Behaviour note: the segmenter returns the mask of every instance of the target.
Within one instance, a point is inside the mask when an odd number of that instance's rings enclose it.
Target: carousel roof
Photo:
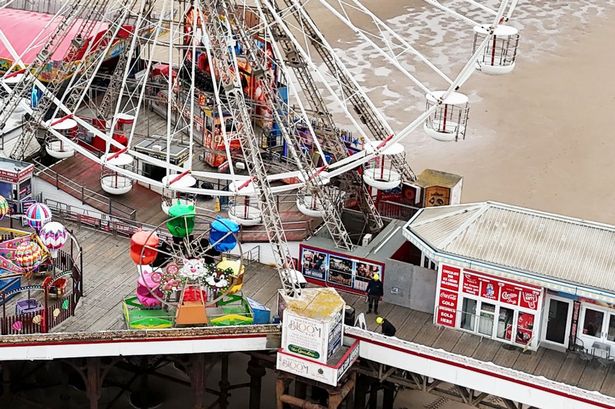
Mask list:
[[[479,203],[421,209],[404,227],[404,236],[415,244],[419,241],[445,256],[455,256],[517,271],[534,273],[535,277],[550,278],[589,287],[615,292],[615,226],[532,210],[500,203],[485,202]]]
[[[4,8],[0,14],[0,29],[4,33],[15,50],[26,64],[30,64],[41,50],[46,40],[54,31],[58,25],[61,19],[57,18],[51,22],[54,16],[53,14],[40,13],[32,11]],[[79,18],[69,31],[68,35],[64,36],[52,57],[53,62],[62,60],[69,49],[72,41],[77,35],[82,22]],[[0,41],[0,59],[6,59],[12,61],[13,59],[6,47]],[[106,23],[99,22],[94,29],[94,32],[99,33],[108,28]],[[35,41],[36,46],[29,48],[30,44]]]

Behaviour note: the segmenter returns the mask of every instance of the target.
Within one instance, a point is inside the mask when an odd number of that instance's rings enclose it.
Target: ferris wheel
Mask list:
[[[419,127],[436,140],[454,142],[465,138],[470,100],[460,90],[471,74],[477,70],[489,74],[506,74],[514,69],[519,36],[516,29],[507,25],[516,6],[517,0],[494,0],[489,6],[474,0],[441,1],[426,0],[426,5],[463,23],[474,36],[459,69],[438,66],[412,41],[399,33],[358,0],[322,0],[307,2],[296,0],[193,0],[188,2],[137,0],[79,0],[58,3],[47,29],[32,40],[27,53],[17,53],[10,33],[0,32],[0,42],[14,61],[0,79],[5,107],[0,114],[0,127],[8,123],[17,111],[29,113],[25,128],[10,149],[10,156],[21,160],[35,138],[53,158],[69,158],[77,152],[102,166],[101,187],[110,194],[126,194],[137,181],[163,192],[162,208],[167,213],[175,204],[194,205],[194,195],[230,196],[229,219],[240,225],[264,224],[271,243],[284,287],[290,292],[300,291],[293,274],[294,267],[275,202],[275,194],[296,193],[297,209],[311,217],[320,217],[338,247],[351,250],[353,243],[340,218],[344,200],[354,196],[369,226],[381,227],[383,222],[372,200],[371,190],[389,190],[416,178],[404,156],[404,146],[400,143]],[[410,119],[398,133],[349,67],[348,62],[311,16],[312,8],[324,12],[379,55],[381,64],[394,68],[425,95],[425,111]],[[50,64],[61,53],[60,64]],[[0,7],[11,8],[11,0]]]

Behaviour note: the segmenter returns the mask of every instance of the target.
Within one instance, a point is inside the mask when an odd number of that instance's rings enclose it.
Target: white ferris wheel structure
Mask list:
[[[1,129],[19,114],[26,114],[22,133],[3,149],[12,159],[25,159],[34,140],[51,157],[61,159],[77,153],[102,166],[101,187],[110,194],[125,194],[138,182],[159,189],[167,199],[165,210],[175,201],[190,202],[196,194],[230,197],[229,217],[241,225],[263,224],[271,243],[284,288],[289,294],[300,291],[292,273],[294,266],[274,199],[277,194],[295,193],[298,210],[312,217],[320,217],[337,246],[349,251],[354,245],[341,220],[342,200],[354,196],[368,225],[380,228],[383,223],[370,194],[372,189],[389,190],[416,178],[405,158],[402,142],[419,128],[438,141],[464,140],[468,122],[469,101],[462,88],[472,73],[505,74],[514,69],[519,37],[517,30],[508,24],[518,1],[425,0],[425,5],[462,23],[473,38],[457,68],[438,66],[413,39],[398,32],[358,0],[75,0],[53,2],[45,29],[19,52],[13,44],[15,34],[0,31],[0,44],[11,56],[11,63],[0,75]],[[398,132],[349,67],[344,55],[333,47],[335,39],[312,16],[314,9],[347,30],[378,55],[380,64],[394,69],[424,94],[425,111],[407,120]],[[97,153],[78,139],[77,132],[103,143]],[[23,0],[3,0],[1,10],[28,6]],[[172,154],[175,146],[181,147],[186,156],[180,164]],[[153,176],[143,171],[146,166],[163,169],[164,175]],[[352,134],[359,147],[350,151],[345,141]],[[154,114],[158,120],[156,129],[144,128]],[[50,64],[54,64],[54,76],[42,78]],[[141,148],[146,140],[155,139],[149,150]],[[69,47],[61,47],[70,36]]]

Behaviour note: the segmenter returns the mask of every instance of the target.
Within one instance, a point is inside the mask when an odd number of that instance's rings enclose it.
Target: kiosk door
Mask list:
[[[549,298],[545,337],[544,340],[567,348],[569,343],[570,319],[572,307],[570,300],[555,298]]]

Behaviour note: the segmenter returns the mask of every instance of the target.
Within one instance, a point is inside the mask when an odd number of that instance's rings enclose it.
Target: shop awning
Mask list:
[[[0,14],[0,28],[25,63],[28,64],[32,63],[34,59],[50,36],[55,30],[61,20],[60,16],[55,18],[53,14],[40,13],[32,11],[4,8]],[[52,61],[61,61],[70,48],[71,42],[77,35],[82,24],[82,20],[79,19],[62,39],[56,50],[52,56]],[[12,61],[13,59],[7,48],[0,41],[0,60],[4,59]],[[93,29],[93,33],[99,33],[107,29],[108,25],[100,21]]]

